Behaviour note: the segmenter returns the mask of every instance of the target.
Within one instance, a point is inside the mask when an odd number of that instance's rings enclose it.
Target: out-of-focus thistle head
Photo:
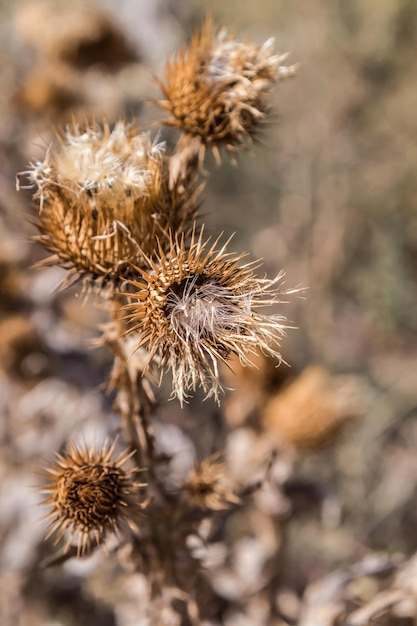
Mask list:
[[[227,362],[229,356],[235,353],[243,364],[251,364],[251,356],[259,350],[270,356],[281,359],[278,349],[278,341],[284,333],[284,317],[277,315],[266,316],[258,312],[259,308],[275,304],[283,293],[272,287],[281,279],[282,273],[273,280],[256,277],[254,262],[240,266],[239,262],[244,255],[237,256],[226,251],[227,242],[218,249],[219,238],[211,244],[209,239],[204,242],[201,234],[192,236],[190,245],[186,246],[184,237],[173,236],[168,254],[160,248],[153,260],[149,259],[149,271],[140,270],[141,277],[130,282],[129,304],[125,306],[131,332],[139,331],[137,347],[145,347],[149,353],[149,363],[155,356],[162,369],[171,369],[173,378],[173,393],[182,403],[188,391],[201,385],[207,396],[214,396],[217,400],[221,386],[219,380],[218,361]]]
[[[122,468],[132,455],[126,449],[112,460],[116,441],[112,446],[105,444],[101,450],[96,450],[94,446],[90,448],[77,446],[72,443],[68,444],[68,451],[56,455],[56,460],[41,473],[49,480],[43,492],[46,496],[43,503],[52,507],[47,517],[51,528],[47,537],[56,534],[56,543],[67,534],[66,552],[74,539],[76,539],[78,557],[89,553],[92,547],[104,543],[107,533],[115,533],[124,522],[135,527],[140,506],[138,491],[139,484],[134,482],[134,475],[139,468],[127,469]]]
[[[166,64],[165,81],[159,83],[165,99],[157,104],[171,115],[161,123],[179,128],[184,134],[180,140],[179,149],[199,154],[201,163],[206,147],[210,147],[218,160],[220,146],[232,149],[252,139],[259,123],[264,119],[271,106],[271,88],[278,80],[294,75],[296,67],[283,65],[287,55],[274,53],[272,38],[260,46],[247,41],[235,41],[233,33],[224,28],[216,29],[213,25],[211,19],[207,19],[201,30],[195,33],[189,45],[181,49],[173,60]]]
[[[144,255],[152,253],[156,235],[163,242],[169,243],[168,231],[186,229],[195,217],[197,189],[192,180],[187,176],[173,186],[169,185],[168,158],[163,144],[154,142],[149,133],[139,133],[134,125],[119,121],[112,130],[106,123],[101,127],[97,123],[83,130],[76,124],[66,130],[57,149],[49,148],[43,161],[32,164],[26,174],[32,186],[38,188],[34,196],[39,199],[38,225],[40,232],[39,241],[54,255],[45,260],[43,264],[59,264],[71,270],[71,274],[77,277],[86,275],[93,279],[123,279],[129,275],[132,261],[141,267]]]
[[[200,463],[196,463],[190,471],[183,488],[185,499],[189,506],[204,509],[218,510],[227,509],[232,504],[238,504],[240,500],[233,490],[231,481],[229,477],[225,463],[218,460],[217,455],[205,459]]]

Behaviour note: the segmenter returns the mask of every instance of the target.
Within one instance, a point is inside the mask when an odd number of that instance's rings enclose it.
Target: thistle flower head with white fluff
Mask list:
[[[190,174],[172,186],[169,181],[169,158],[166,154],[164,144],[155,142],[148,132],[140,133],[134,125],[120,121],[111,129],[106,122],[102,126],[95,124],[82,130],[78,124],[68,127],[60,139],[60,146],[48,149],[43,161],[32,164],[25,174],[39,202],[38,213],[39,241],[54,255],[44,260],[43,265],[59,264],[69,269],[74,277],[87,276],[91,279],[123,280],[129,274],[132,262],[141,266],[144,254],[152,254],[156,235],[163,243],[165,234],[170,230],[187,231],[195,218],[198,189]],[[169,238],[164,239],[169,245]]]
[[[278,349],[279,339],[284,335],[285,317],[275,314],[267,316],[258,312],[259,308],[277,304],[283,292],[273,286],[282,279],[282,272],[273,280],[255,277],[255,263],[238,265],[244,255],[235,255],[226,251],[227,243],[219,247],[219,238],[212,242],[201,235],[193,234],[190,245],[186,245],[184,237],[172,236],[170,249],[168,254],[160,248],[154,259],[148,259],[149,267],[147,271],[139,269],[140,278],[130,281],[129,303],[126,307],[129,332],[138,332],[138,347],[145,347],[149,352],[149,363],[155,356],[163,370],[172,370],[173,393],[182,403],[190,391],[201,385],[207,397],[212,396],[217,400],[222,389],[219,379],[218,362],[227,362],[229,355],[236,354],[243,364],[251,364],[251,356],[259,350],[281,361]]]
[[[182,48],[174,59],[166,64],[165,80],[158,82],[165,99],[158,102],[159,106],[171,115],[161,123],[178,128],[184,133],[179,143],[179,149],[198,153],[201,161],[207,147],[211,148],[219,161],[219,147],[234,149],[253,138],[259,123],[264,119],[271,107],[271,91],[274,84],[283,78],[294,76],[296,65],[288,66],[284,64],[287,55],[274,52],[274,42],[271,38],[261,46],[247,41],[237,41],[232,32],[225,28],[215,28],[211,19],[207,19],[200,30],[195,32],[189,45]]]

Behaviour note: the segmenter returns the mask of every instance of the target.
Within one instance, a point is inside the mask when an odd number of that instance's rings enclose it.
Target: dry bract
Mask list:
[[[256,309],[277,303],[284,292],[272,288],[282,277],[282,273],[272,280],[257,277],[254,273],[254,262],[239,266],[242,257],[226,251],[227,242],[218,249],[219,238],[211,244],[210,239],[204,241],[201,233],[192,237],[188,248],[183,237],[172,237],[169,253],[165,253],[161,247],[153,259],[149,259],[149,271],[139,270],[142,278],[130,282],[131,291],[128,295],[131,302],[125,307],[131,332],[139,331],[138,347],[145,347],[149,352],[149,364],[156,356],[162,369],[171,369],[173,378],[173,393],[182,403],[188,391],[201,385],[207,396],[214,396],[217,400],[221,387],[219,380],[218,361],[226,362],[230,355],[235,354],[243,364],[251,364],[251,357],[258,350],[279,360],[278,342],[284,333],[285,318],[280,315],[261,315]]]
[[[152,254],[156,235],[164,245],[169,243],[168,230],[185,230],[195,216],[198,191],[191,178],[179,180],[173,188],[169,188],[168,173],[168,160],[163,143],[154,143],[149,133],[139,133],[135,127],[119,121],[111,131],[107,123],[102,127],[95,125],[82,132],[77,125],[67,129],[59,150],[49,148],[43,161],[32,164],[27,174],[31,184],[37,188],[36,196],[39,200],[39,241],[54,255],[45,260],[43,264],[59,264],[71,270],[71,275],[105,279],[122,279],[129,275],[132,261],[141,267],[144,254]]]
[[[115,448],[116,442],[110,446],[106,444],[98,451],[93,447],[78,447],[71,442],[68,446],[68,451],[57,455],[56,459],[43,473],[50,482],[43,492],[47,495],[43,503],[53,507],[47,516],[51,528],[48,536],[55,534],[57,543],[68,532],[68,537],[65,550],[69,548],[73,538],[77,538],[77,552],[79,556],[89,553],[92,546],[104,543],[107,534],[116,532],[124,521],[135,527],[140,506],[138,489],[141,485],[133,480],[138,468],[127,470],[123,467],[132,454],[125,450],[112,460],[112,456]]]

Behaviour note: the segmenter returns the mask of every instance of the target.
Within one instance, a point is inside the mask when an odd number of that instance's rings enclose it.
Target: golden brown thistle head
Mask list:
[[[68,451],[56,455],[56,460],[46,469],[42,473],[49,483],[43,492],[46,496],[42,503],[52,507],[47,517],[51,529],[47,536],[56,535],[56,544],[66,533],[68,536],[65,551],[67,551],[73,539],[77,539],[77,556],[88,554],[93,546],[105,543],[106,535],[116,532],[124,522],[135,526],[140,506],[138,488],[142,485],[134,482],[134,474],[138,472],[138,468],[126,470],[123,467],[132,454],[125,450],[112,460],[116,442],[112,445],[105,444],[101,450],[96,450],[94,446],[89,449],[85,446],[77,446],[72,443],[68,443]]]
[[[179,180],[173,188],[169,184],[168,158],[163,144],[154,142],[149,133],[139,133],[135,126],[119,121],[112,130],[106,123],[101,127],[95,124],[82,131],[77,124],[67,129],[58,149],[49,148],[43,161],[34,163],[26,173],[32,186],[38,188],[35,195],[39,200],[39,241],[54,255],[45,260],[44,264],[58,264],[70,269],[72,275],[115,280],[129,276],[132,261],[140,267],[143,263],[143,254],[152,254],[156,235],[163,242],[169,243],[168,231],[187,229],[195,217],[197,188],[191,179]]]
[[[288,55],[274,53],[272,38],[262,45],[234,40],[234,35],[225,28],[215,29],[211,20],[207,19],[201,30],[195,33],[189,46],[182,48],[174,59],[166,64],[165,81],[158,82],[165,99],[157,104],[171,115],[163,123],[180,129],[184,134],[178,146],[179,150],[197,153],[202,161],[206,147],[210,147],[219,159],[219,147],[233,149],[252,139],[259,123],[271,108],[271,89],[274,83],[295,73],[295,66],[282,65]]]
[[[256,277],[253,262],[239,267],[239,262],[243,255],[237,256],[226,251],[227,242],[218,249],[219,238],[211,244],[210,239],[204,241],[201,232],[199,236],[193,235],[189,246],[185,245],[184,237],[173,237],[168,255],[160,248],[153,260],[149,259],[149,271],[141,271],[141,278],[130,282],[129,304],[125,306],[130,332],[139,332],[137,348],[144,347],[149,351],[149,362],[156,357],[162,369],[172,370],[173,380],[173,394],[183,402],[189,390],[194,390],[200,384],[207,396],[214,396],[217,401],[221,386],[219,380],[218,361],[226,362],[230,355],[236,354],[243,364],[250,364],[252,355],[259,350],[272,357],[281,358],[277,348],[278,341],[284,333],[284,318],[279,315],[266,316],[258,312],[258,308],[275,304],[283,293],[271,287],[282,278],[282,273],[274,281]]]
[[[200,463],[195,464],[191,470],[183,487],[186,501],[189,506],[203,509],[220,510],[227,509],[232,504],[238,504],[240,500],[233,491],[231,481],[228,476],[226,465],[217,459],[217,455],[205,459]]]
[[[338,435],[366,413],[365,390],[359,379],[352,375],[334,375],[320,365],[310,365],[289,384],[272,395],[265,404],[260,414],[260,422],[266,431],[269,439],[277,444],[303,453],[317,451],[321,448],[334,442]]]

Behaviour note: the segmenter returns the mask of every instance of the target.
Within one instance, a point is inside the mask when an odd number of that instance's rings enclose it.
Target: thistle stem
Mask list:
[[[117,389],[116,403],[122,415],[125,430],[135,453],[137,463],[142,467],[151,468],[155,455],[155,444],[150,421],[152,410],[152,401],[145,387],[142,372],[138,370],[134,363],[129,361],[129,356],[122,338],[124,330],[120,312],[121,304],[120,296],[112,295],[111,302],[111,322],[105,329],[104,341],[112,350],[115,357],[113,371],[111,377],[110,386]]]

